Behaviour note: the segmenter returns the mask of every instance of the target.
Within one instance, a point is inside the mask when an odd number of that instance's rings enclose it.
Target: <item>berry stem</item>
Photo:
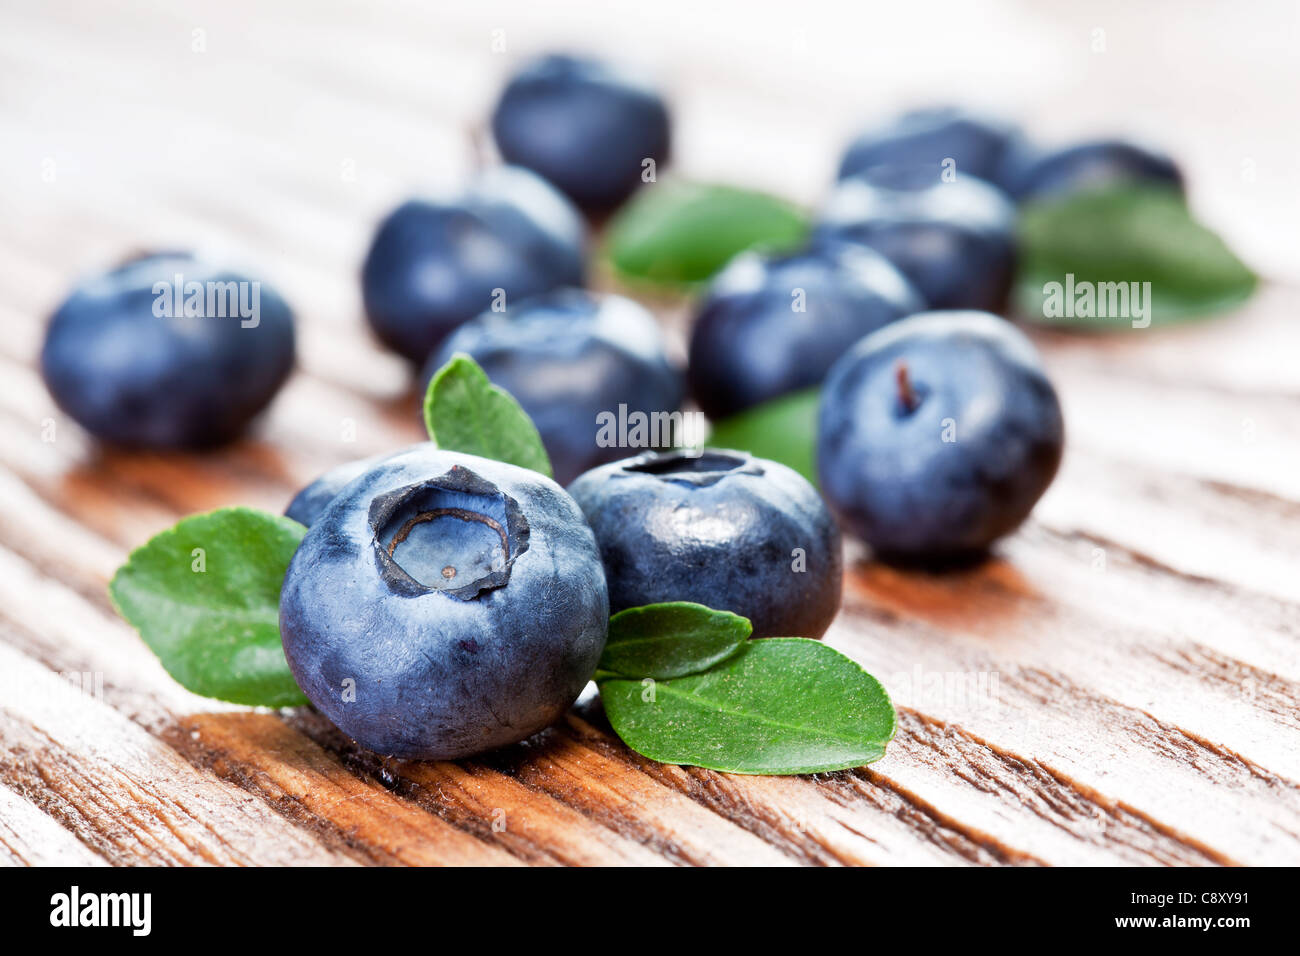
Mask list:
[[[899,361],[895,368],[895,375],[900,403],[904,410],[909,413],[915,410],[919,404],[919,399],[911,383],[908,368],[905,362]]]

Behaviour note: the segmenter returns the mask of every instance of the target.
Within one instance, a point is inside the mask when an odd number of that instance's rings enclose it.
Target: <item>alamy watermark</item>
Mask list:
[[[242,328],[256,328],[260,322],[260,282],[243,280],[220,281],[212,280],[201,282],[193,280],[187,281],[178,272],[171,282],[156,281],[151,289],[154,295],[153,314],[160,318],[186,317],[215,318],[238,317]]]
[[[50,899],[49,925],[58,928],[129,928],[134,937],[150,936],[152,897],[150,892],[83,892],[79,886],[74,884],[67,893],[54,893]]]
[[[1129,319],[1133,328],[1146,328],[1150,325],[1152,304],[1151,282],[1107,282],[1075,281],[1074,273],[1067,273],[1064,283],[1051,281],[1043,285],[1043,316],[1050,319],[1064,318]]]
[[[50,680],[32,681],[18,675],[0,675],[0,699],[15,707],[58,708],[78,706],[78,701],[87,696],[102,702],[104,698],[104,673],[100,671],[87,672],[66,671],[53,673]]]
[[[997,713],[1001,706],[998,671],[936,671],[923,668],[918,664],[913,666],[912,670],[895,673],[885,682],[891,697],[896,705],[947,716],[981,713]]]
[[[699,457],[703,451],[703,444],[708,428],[705,416],[700,411],[653,411],[629,410],[627,404],[620,404],[615,411],[601,411],[596,414],[596,445],[602,448],[632,448],[657,449],[679,447],[688,457]]]

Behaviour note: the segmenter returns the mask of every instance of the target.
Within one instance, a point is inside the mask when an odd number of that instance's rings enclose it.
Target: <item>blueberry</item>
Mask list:
[[[585,209],[608,209],[619,204],[642,183],[643,164],[648,159],[661,164],[669,153],[669,115],[660,95],[629,74],[594,59],[551,54],[528,64],[509,80],[492,114],[492,128],[499,151],[507,162],[530,168],[550,181]]]
[[[881,166],[840,183],[821,211],[816,235],[860,242],[878,251],[896,265],[934,309],[969,308],[1000,310],[1011,285],[1015,263],[1016,208],[1000,189],[970,175],[943,182],[939,166]]]
[[[56,310],[49,323],[40,359],[42,374],[58,406],[97,438],[127,445],[158,448],[205,448],[233,440],[270,402],[293,368],[295,347],[294,320],[286,301],[266,284],[179,252],[139,256],[108,272],[80,282]]]
[[[844,179],[880,165],[932,165],[954,160],[956,176],[970,175],[994,182],[1008,152],[1019,139],[1019,132],[1011,125],[951,107],[910,111],[888,123],[863,132],[848,147],[840,165],[839,178]]]
[[[556,720],[579,694],[594,671],[605,642],[609,610],[602,567],[594,539],[574,501],[556,484],[539,474],[506,464],[423,445],[390,457],[347,485],[311,526],[289,565],[281,592],[280,623],[285,654],[296,681],[316,707],[358,743],[381,754],[414,759],[456,759],[519,741]]]
[[[676,412],[682,402],[684,387],[681,372],[666,356],[664,337],[652,314],[635,302],[615,295],[597,296],[567,288],[509,306],[504,312],[487,312],[458,329],[429,360],[424,371],[425,384],[454,353],[465,352],[476,360],[494,383],[512,394],[537,425],[558,482],[565,483],[598,464],[627,456],[615,441],[603,444],[597,417],[603,413],[617,420],[623,405],[627,415]]]
[[[1003,177],[1009,191],[1019,200],[1057,196],[1132,182],[1145,181],[1165,184],[1180,191],[1184,188],[1182,176],[1172,159],[1166,155],[1136,144],[1117,140],[1104,140],[1084,143],[1048,152],[1024,151],[1015,155],[1009,161]]]
[[[585,229],[573,205],[541,179],[519,168],[500,168],[483,175],[467,193],[453,201],[410,200],[399,207],[381,223],[366,257],[361,278],[367,319],[383,343],[416,362],[422,362],[452,330],[504,297],[506,302],[583,281]]]
[[[852,244],[833,243],[781,258],[764,258],[752,252],[737,257],[713,282],[696,318],[690,345],[689,378],[692,393],[706,415],[717,419],[792,391],[819,384],[835,360],[863,336],[896,319],[925,308],[917,293],[892,264],[870,249]]]
[[[858,535],[886,559],[945,559],[977,553],[1021,523],[1053,479],[1062,454],[1063,422],[1057,397],[1029,340],[1009,323],[991,314],[972,312],[932,312],[909,317],[867,337],[833,367],[823,391],[819,414],[817,462],[821,489],[846,530]]]
[[[284,512],[285,516],[310,527],[345,486],[371,469],[389,455],[380,455],[344,463],[327,471],[299,490]]]
[[[842,585],[842,557],[839,531],[821,498],[806,480],[782,464],[731,451],[707,450],[693,458],[685,452],[651,453],[602,466],[580,477],[569,489],[596,534],[605,568],[612,611],[665,601],[693,601],[750,618],[754,637],[789,636],[820,638],[838,612]]]

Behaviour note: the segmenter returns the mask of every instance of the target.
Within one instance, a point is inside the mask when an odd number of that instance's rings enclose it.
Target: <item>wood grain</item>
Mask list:
[[[1209,12],[1201,25],[1167,4],[1109,13],[1110,58],[1093,57],[1078,13],[990,4],[983,28],[954,6],[951,37],[929,31],[928,13],[893,12],[888,45],[855,57],[844,42],[865,14],[810,5],[800,29],[744,6],[751,34],[733,34],[740,8],[669,4],[653,21],[626,7],[578,3],[558,17],[527,5],[286,4],[269,11],[244,1],[191,7],[138,0],[112,8],[81,2],[0,12],[0,172],[6,213],[0,221],[0,747],[0,862],[11,864],[1225,865],[1300,862],[1300,331],[1300,257],[1288,240],[1300,210],[1289,180],[1296,130],[1272,121],[1292,67],[1285,50],[1227,42],[1237,28]],[[104,586],[129,549],[186,514],[237,502],[278,511],[301,484],[336,463],[420,440],[410,370],[371,341],[361,320],[356,271],[375,219],[404,195],[458,183],[474,165],[473,133],[511,62],[560,40],[658,66],[675,97],[682,173],[762,185],[808,203],[820,194],[846,131],[903,100],[952,99],[955,74],[916,69],[910,37],[924,34],[975,87],[1038,127],[1062,135],[1092,132],[1122,104],[1188,161],[1193,202],[1266,272],[1268,284],[1240,314],[1176,329],[1110,336],[1036,335],[1065,404],[1069,445],[1061,474],[1026,526],[982,566],[937,575],[888,568],[849,544],[845,606],[827,639],[879,675],[900,706],[900,729],[885,758],[870,768],[798,778],[752,778],[656,764],[628,751],[613,735],[590,691],[559,724],[515,747],[457,764],[393,762],[362,750],[312,711],[266,712],[215,704],[179,689],[109,605]],[[45,317],[75,276],[157,243],[215,247],[252,264],[285,292],[300,317],[300,368],[251,436],[218,454],[192,456],[101,449],[55,410],[34,368]],[[1180,60],[1136,44],[1157,24],[1179,34]],[[654,302],[679,349],[688,311],[680,301]],[[1248,107],[1221,103],[1201,75],[1231,77]],[[494,29],[510,38],[506,57],[490,52]]]

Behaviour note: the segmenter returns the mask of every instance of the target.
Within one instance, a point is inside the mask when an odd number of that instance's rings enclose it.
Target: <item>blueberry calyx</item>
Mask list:
[[[701,453],[684,450],[663,453],[651,453],[632,459],[621,468],[624,474],[630,473],[651,475],[661,480],[689,486],[702,487],[711,486],[733,474],[762,475],[764,470],[754,458],[740,453],[710,450]]]
[[[411,598],[436,592],[467,602],[508,583],[514,561],[528,549],[529,525],[516,500],[479,475],[459,465],[438,477],[403,487],[372,499],[368,516],[376,562],[382,579],[393,593]]]

